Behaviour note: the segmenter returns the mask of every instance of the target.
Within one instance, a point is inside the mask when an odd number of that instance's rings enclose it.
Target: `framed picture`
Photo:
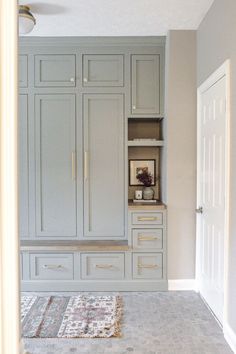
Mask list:
[[[150,173],[153,177],[152,187],[156,185],[156,161],[155,159],[143,160],[139,159],[135,159],[133,160],[129,160],[129,185],[132,186],[138,186],[143,185],[136,177],[137,175],[143,171],[146,171]]]

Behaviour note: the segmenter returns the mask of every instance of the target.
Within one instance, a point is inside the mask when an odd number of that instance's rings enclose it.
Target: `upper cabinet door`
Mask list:
[[[119,87],[123,86],[123,70],[124,72],[123,65],[123,55],[112,55],[106,54],[108,55],[83,55],[83,87],[115,87],[119,86]]]
[[[83,116],[84,122],[84,236],[104,239],[116,237],[124,238],[124,212],[125,214],[124,204],[124,112],[123,94],[84,94],[84,112]]]
[[[28,85],[28,56],[26,55],[20,55],[19,58],[19,87],[26,88]]]
[[[76,237],[76,171],[75,152],[76,146],[75,141],[75,96],[72,94],[48,94],[46,95],[36,95],[35,100],[35,113],[36,149],[36,237]]]
[[[76,59],[75,55],[55,55],[35,55],[35,87],[74,87],[76,84]]]
[[[132,79],[131,86],[132,90],[131,101],[131,113],[134,115],[160,115],[161,111],[160,86],[160,55],[132,55],[132,70],[131,68],[132,75]]]
[[[29,165],[28,148],[29,138],[28,121],[28,95],[24,94],[19,95],[19,112],[18,135],[19,173],[19,232],[21,238],[29,238]]]

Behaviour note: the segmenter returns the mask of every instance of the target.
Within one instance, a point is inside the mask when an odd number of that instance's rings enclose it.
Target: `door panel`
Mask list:
[[[75,66],[75,55],[35,55],[35,86],[38,87],[74,87],[76,83],[75,77],[76,73]]]
[[[200,227],[199,238],[200,268],[200,292],[213,311],[221,322],[223,321],[224,285],[224,250],[225,228],[225,160],[226,153],[225,149],[226,123],[226,78],[224,77],[202,94],[201,99],[202,105],[201,110],[200,133],[200,169],[199,173],[200,183],[200,202],[203,209],[203,213],[199,218]]]
[[[36,95],[36,115],[35,119],[36,133],[36,236],[57,237],[76,237],[76,183],[72,164],[75,154],[75,99],[74,95],[53,95],[49,94],[47,95]]]
[[[29,167],[28,144],[28,95],[22,93],[19,97],[19,112],[18,129],[19,133],[18,137],[19,155],[19,191],[19,230],[21,238],[25,238],[29,237]]]
[[[123,128],[124,124],[123,117],[123,95],[119,94],[86,94],[84,97],[84,150],[85,154],[84,167],[85,178],[84,193],[84,236],[105,238],[112,237],[124,237],[124,135]]]
[[[132,55],[132,107],[131,114],[147,114],[160,115],[160,55]]]
[[[28,86],[28,56],[26,55],[20,55],[19,58],[19,87],[24,87],[24,88]]]
[[[97,87],[102,87],[123,86],[123,55],[83,55],[83,86],[88,87],[86,86]]]

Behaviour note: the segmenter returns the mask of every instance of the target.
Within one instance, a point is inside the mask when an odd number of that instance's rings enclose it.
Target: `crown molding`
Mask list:
[[[166,41],[166,36],[160,36],[128,37],[42,37],[24,36],[20,36],[19,39],[19,46],[37,46],[41,45],[46,46],[61,46],[65,47],[78,46],[87,47],[99,45],[108,46],[127,46],[131,47],[142,46],[164,46]]]

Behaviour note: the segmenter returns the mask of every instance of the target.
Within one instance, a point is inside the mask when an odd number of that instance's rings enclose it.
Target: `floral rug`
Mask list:
[[[120,330],[122,311],[122,301],[120,296],[90,296],[86,295],[74,296],[38,296],[28,295],[21,297],[21,306],[22,336],[29,338],[80,338],[101,338],[116,337],[120,336]]]

